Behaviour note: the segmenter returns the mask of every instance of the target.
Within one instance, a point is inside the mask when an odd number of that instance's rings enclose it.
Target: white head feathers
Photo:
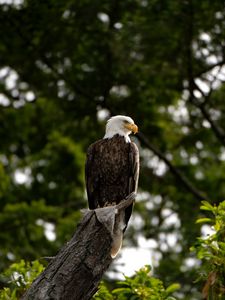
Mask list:
[[[130,142],[129,134],[131,134],[131,132],[137,133],[138,129],[137,124],[136,126],[132,118],[126,116],[120,115],[116,115],[118,116],[111,117],[107,122],[106,126],[106,130],[104,138],[111,138],[115,135],[117,134],[123,136],[124,136],[126,142]]]

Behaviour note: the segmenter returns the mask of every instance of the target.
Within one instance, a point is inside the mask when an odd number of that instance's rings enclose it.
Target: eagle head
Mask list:
[[[129,134],[130,134],[133,132],[135,135],[138,131],[138,128],[136,124],[134,123],[133,119],[127,116],[119,115],[118,115],[110,118],[107,122],[106,126],[106,130],[104,138],[111,138],[115,135],[117,134],[125,137],[126,142],[130,142]]]

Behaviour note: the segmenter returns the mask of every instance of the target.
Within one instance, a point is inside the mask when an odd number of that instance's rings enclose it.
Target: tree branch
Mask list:
[[[193,16],[194,14],[193,9],[192,0],[190,0],[188,4],[188,20],[187,25],[188,25],[186,37],[186,41],[187,45],[186,44],[187,66],[187,74],[189,85],[189,94],[190,92],[189,102],[196,106],[201,112],[204,118],[210,123],[212,130],[214,133],[219,142],[223,145],[225,145],[225,134],[221,128],[215,124],[207,110],[206,111],[205,105],[209,98],[211,94],[211,90],[208,96],[204,94],[202,90],[200,88],[195,82],[193,71],[193,57],[192,52],[193,30]],[[205,101],[202,103],[200,103],[193,93],[196,88],[201,94]],[[221,66],[224,65],[224,60],[221,61],[209,67],[211,68],[201,73],[197,74],[197,77],[201,76],[200,75],[209,71],[213,68],[217,66]]]
[[[208,67],[203,70],[202,70],[199,72],[195,74],[195,78],[197,78],[203,75],[204,74],[209,72],[213,69],[218,66],[221,67],[225,64],[225,60],[220,60],[222,61],[218,61],[217,63],[209,65]]]
[[[213,131],[219,142],[225,146],[225,134],[223,130],[218,126],[215,123],[212,119],[210,115],[203,104],[199,104],[201,105],[198,105],[199,109],[201,110],[202,114],[205,118],[210,124]]]
[[[200,191],[193,186],[193,185],[183,173],[179,170],[166,158],[164,154],[153,145],[148,140],[143,133],[139,132],[137,135],[138,138],[143,145],[149,149],[163,161],[165,161],[164,162],[170,170],[173,175],[184,185],[184,187],[196,197],[200,200],[204,200],[208,198],[206,194],[201,191]]]
[[[32,284],[21,300],[49,300],[56,299],[65,300],[69,299],[78,300],[89,300],[94,295],[98,288],[98,285],[104,273],[112,261],[111,252],[113,245],[115,235],[116,221],[120,213],[124,212],[125,208],[133,203],[136,193],[132,193],[124,200],[117,205],[103,208],[99,208],[95,210],[85,210],[83,218],[79,224],[75,233],[70,241],[62,247],[58,254],[54,257],[46,268]]]
[[[195,82],[194,84],[194,88],[198,90],[201,94],[205,101],[203,102],[198,102],[198,98],[197,100],[193,95],[193,99],[190,99],[190,102],[198,108],[201,112],[203,116],[210,124],[211,128],[219,142],[223,145],[225,145],[225,133],[212,119],[205,106],[205,105],[207,102],[209,96],[204,94],[202,90],[200,88]]]

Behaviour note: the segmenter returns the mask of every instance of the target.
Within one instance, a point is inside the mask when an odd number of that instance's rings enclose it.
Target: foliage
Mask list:
[[[101,282],[99,286],[99,290],[97,292],[94,296],[93,299],[96,300],[114,300],[115,298],[106,286],[104,282]]]
[[[218,206],[212,206],[208,201],[202,201],[201,210],[210,212],[212,214],[207,218],[200,218],[195,222],[198,224],[204,224],[209,223],[214,230],[214,233],[205,237],[197,238],[197,241],[191,249],[195,253],[197,258],[201,261],[201,265],[198,271],[199,275],[197,281],[206,281],[203,290],[203,294],[204,298],[222,300],[224,296],[225,286],[224,276],[225,264],[225,249],[224,245],[225,227],[225,201],[221,202]],[[146,266],[136,272],[134,276],[130,278],[126,276],[124,281],[118,281],[114,289],[110,292],[104,283],[102,282],[98,291],[93,298],[96,300],[123,300],[130,299],[136,300],[159,300],[157,299],[171,300],[176,299],[170,295],[181,288],[178,283],[173,283],[165,289],[162,281],[150,275],[151,270],[150,266]],[[37,260],[31,263],[22,261],[12,264],[3,274],[1,280],[10,286],[4,288],[0,293],[0,299],[4,300],[9,299],[18,299],[30,285],[35,278],[43,271],[44,267]]]
[[[12,264],[5,272],[2,276],[2,280],[6,282],[7,286],[2,290],[0,292],[0,299],[3,300],[15,300],[19,299],[37,276],[42,272],[44,268],[42,264],[38,261],[28,262],[23,261],[25,260],[21,260],[20,262]]]
[[[203,289],[203,296],[208,299],[224,299],[225,293],[225,201],[221,202],[217,207],[216,205],[212,206],[208,201],[202,201],[201,209],[210,212],[210,216],[207,218],[201,218],[196,221],[200,224],[208,223],[213,227],[214,233],[206,237],[199,238],[195,244],[190,250],[195,251],[197,258],[201,260],[201,266],[199,272],[199,276],[198,280],[205,281],[205,285]]]
[[[39,257],[45,255],[47,249],[51,249],[52,247],[45,235],[45,229],[43,225],[39,224],[38,220],[44,219],[49,221],[54,218],[51,216],[58,217],[59,212],[56,207],[51,206],[47,205],[43,199],[38,201],[32,201],[28,204],[27,202],[14,203],[9,203],[4,206],[4,208],[0,214],[0,227],[1,225],[0,240],[3,246],[0,253],[4,256],[11,255],[15,260],[15,257],[22,257],[25,255],[27,260],[35,256],[36,251],[39,250]],[[10,237],[5,234],[8,230],[12,231],[14,238],[18,239],[16,243],[12,249],[12,242]],[[4,267],[4,263],[2,261],[0,264],[2,269]],[[35,243],[36,248],[32,247]]]
[[[135,300],[175,300],[175,297],[170,296],[172,293],[180,288],[180,285],[175,283],[171,285],[165,289],[161,280],[155,278],[150,275],[150,270],[151,272],[150,266],[146,266],[136,272],[134,276],[130,278],[126,276],[124,281],[117,282],[117,286],[121,286],[114,289],[111,294],[107,289],[105,285],[101,284],[100,289],[96,294],[93,299],[98,300],[112,300],[116,299],[121,300],[128,300],[126,299]]]
[[[103,282],[100,285],[99,290],[92,299],[99,300],[124,300],[128,299],[139,300],[137,299],[144,300],[174,300],[176,299],[170,296],[172,293],[180,288],[179,284],[173,284],[165,289],[162,282],[158,279],[151,276],[150,273],[150,266],[146,266],[141,269],[131,278],[125,276],[125,281],[119,281],[116,285],[121,287],[115,288],[111,293],[107,288]],[[25,291],[31,284],[34,279],[43,271],[44,267],[38,261],[34,261],[30,263],[22,260],[18,263],[14,263],[3,273],[2,278],[6,283],[8,287],[6,287],[0,291],[0,300],[6,300],[8,299],[13,300],[17,300]]]

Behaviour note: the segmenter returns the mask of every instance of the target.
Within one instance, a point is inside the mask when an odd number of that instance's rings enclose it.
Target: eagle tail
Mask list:
[[[119,251],[122,245],[124,228],[125,228],[125,214],[124,210],[117,210],[117,212],[115,216],[115,221],[112,238],[111,255],[112,258],[115,258]]]
[[[122,245],[123,235],[123,231],[120,231],[113,235],[113,239],[111,249],[111,257],[114,258],[115,258],[120,250]]]

